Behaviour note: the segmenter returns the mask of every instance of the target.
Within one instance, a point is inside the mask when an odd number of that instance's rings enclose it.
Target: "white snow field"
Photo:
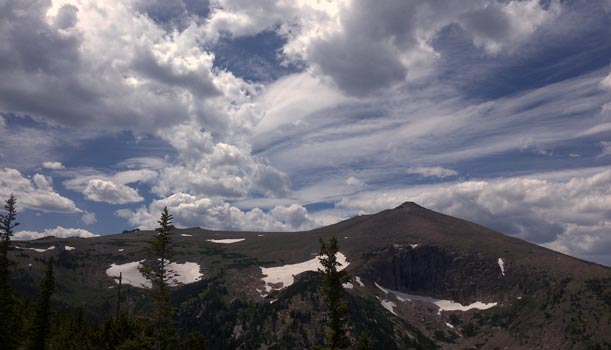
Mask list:
[[[485,310],[493,307],[497,305],[497,302],[489,303],[485,303],[477,301],[468,305],[463,305],[453,301],[433,298],[433,297],[414,295],[401,292],[385,288],[376,283],[374,285],[386,294],[393,294],[399,301],[404,302],[419,301],[432,303],[439,308],[438,313],[439,314],[443,311],[467,311],[473,309]]]
[[[299,263],[267,268],[263,267],[260,267],[263,276],[262,278],[265,283],[265,293],[261,292],[261,296],[264,296],[268,294],[273,290],[279,290],[288,287],[294,283],[294,276],[295,276],[306,271],[316,271],[323,268],[319,260],[322,256],[319,256],[307,261]],[[336,254],[337,261],[342,264],[338,268],[338,270],[342,270],[349,265],[345,255],[340,252]]]
[[[498,258],[498,264],[500,268],[502,275],[503,276],[505,276],[505,272],[504,261],[502,258]]]
[[[181,234],[182,237],[192,237],[192,235],[190,234]]]
[[[70,246],[66,245],[65,247],[64,245],[64,250],[69,251],[76,249],[75,247]]]
[[[362,282],[360,277],[359,276],[355,276],[355,280],[357,284],[358,283],[361,287],[365,287],[364,283]]]
[[[131,285],[135,287],[144,288],[150,288],[151,284],[140,272],[138,268],[143,260],[120,264],[113,264],[106,270],[106,274],[114,279],[117,284],[119,273],[122,273],[122,283]],[[170,283],[170,285],[185,284],[193,283],[199,281],[203,276],[200,272],[200,268],[199,264],[192,262],[187,262],[183,263],[172,263],[168,265],[168,269],[176,273],[175,282]]]
[[[32,250],[39,253],[42,253],[46,251],[54,250],[55,248],[55,246],[51,246],[45,249],[37,248],[27,248],[23,247],[15,246],[16,249],[28,250]]]
[[[226,244],[230,244],[239,242],[245,240],[245,238],[242,238],[238,239],[211,239],[205,240],[213,243]]]
[[[394,307],[396,307],[396,305],[395,303],[391,301],[378,298],[378,299],[383,307],[393,314],[396,315],[397,315],[395,311],[394,312]]]
[[[343,283],[342,285],[344,289],[353,289],[354,287],[354,285],[350,282],[345,282],[347,283]]]

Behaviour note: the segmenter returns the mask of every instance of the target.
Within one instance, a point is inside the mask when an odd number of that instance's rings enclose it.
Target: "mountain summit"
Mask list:
[[[181,331],[197,330],[204,333],[213,349],[305,349],[321,342],[324,332],[323,310],[317,292],[320,281],[317,274],[319,241],[334,235],[340,243],[339,259],[353,279],[344,286],[348,296],[352,338],[367,334],[374,349],[436,348],[447,349],[601,349],[611,347],[611,269],[552,251],[463,220],[432,211],[407,201],[398,207],[375,214],[355,217],[336,224],[305,232],[236,232],[214,231],[199,228],[173,229],[172,239],[177,258],[174,268],[179,275],[172,297]],[[53,255],[57,262],[57,302],[69,307],[85,305],[91,315],[111,314],[116,301],[116,274],[121,273],[126,287],[122,295],[124,307],[136,314],[149,307],[142,279],[137,268],[138,262],[146,257],[145,245],[154,231],[136,231],[87,239],[50,237],[34,241],[18,243],[11,259],[17,262],[18,289],[29,294],[42,271],[44,258]]]

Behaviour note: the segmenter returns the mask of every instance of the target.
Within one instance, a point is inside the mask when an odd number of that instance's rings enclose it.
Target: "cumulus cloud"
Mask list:
[[[174,164],[161,169],[159,177],[152,188],[154,192],[161,195],[167,195],[171,193],[184,192],[199,195],[233,197],[243,197],[249,194],[256,193],[272,196],[283,196],[289,192],[290,183],[287,175],[266,163],[264,159],[252,156],[248,144],[243,144],[239,146],[222,142],[214,142],[210,132],[200,130],[188,125],[179,125],[168,130],[160,136],[171,144],[178,151],[180,159]]]
[[[76,213],[81,212],[72,200],[62,196],[53,190],[50,179],[40,174],[35,174],[32,180],[25,177],[16,169],[5,168],[0,170],[0,197],[5,199],[9,197],[11,193],[17,197],[18,207],[46,212],[59,213]]]
[[[141,207],[135,211],[124,209],[117,211],[117,215],[128,220],[132,224],[145,229],[150,229],[154,228],[162,209],[166,206],[174,218],[175,225],[182,227],[189,227],[198,226],[209,229],[268,231],[282,231],[305,230],[319,226],[309,215],[307,210],[300,205],[294,204],[287,206],[278,206],[272,209],[267,213],[257,208],[248,211],[244,211],[223,201],[204,197],[200,197],[184,193],[177,193],[168,197],[154,201],[147,207]]]
[[[493,228],[502,232],[576,256],[601,256],[611,249],[611,238],[608,234],[611,230],[611,218],[609,209],[611,205],[611,170],[599,170],[590,175],[572,176],[557,178],[546,178],[544,175],[493,180],[468,181],[450,185],[436,186],[399,190],[394,193],[382,192],[374,192],[340,200],[336,207],[354,211],[373,212],[392,207],[408,200],[413,201],[431,209],[462,218]]]
[[[154,11],[140,1],[128,1],[119,3],[63,0],[53,2],[37,0],[26,3],[10,0],[4,5],[0,20],[4,25],[0,29],[3,44],[0,48],[0,73],[3,77],[0,87],[0,110],[43,117],[50,121],[70,126],[104,127],[111,131],[128,129],[150,132],[184,121],[198,121],[217,131],[222,131],[234,123],[241,124],[240,120],[227,115],[237,109],[234,102],[253,93],[252,84],[235,77],[231,73],[213,68],[214,54],[205,49],[205,32],[201,25],[202,21],[194,16],[184,16],[180,26],[166,26],[153,15]]]
[[[350,186],[359,187],[365,186],[365,182],[364,182],[361,180],[352,176],[347,179],[346,179],[345,183]]]
[[[83,193],[87,199],[94,201],[110,203],[111,204],[123,204],[139,202],[143,200],[137,190],[125,185],[133,183],[145,183],[150,182],[159,176],[157,172],[149,169],[119,171],[111,175],[95,170],[85,169],[80,171],[76,171],[71,173],[72,178],[63,182],[66,188]]]
[[[99,202],[105,202],[111,204],[122,204],[141,202],[143,199],[138,193],[138,192],[130,187],[124,185],[113,183],[115,182],[99,179],[91,179],[88,183],[83,192],[87,199]]]
[[[454,170],[438,166],[432,167],[427,167],[418,166],[414,167],[410,167],[405,171],[409,174],[415,174],[427,177],[445,178],[447,177],[456,176],[458,173]]]
[[[85,212],[81,217],[81,221],[86,225],[91,225],[97,222],[97,218],[95,213],[91,212]]]
[[[59,238],[67,238],[72,237],[89,238],[99,236],[88,231],[83,229],[73,228],[66,228],[59,226],[53,229],[46,229],[42,232],[32,231],[19,231],[14,234],[13,239],[16,240],[33,240],[49,236],[53,236]]]
[[[64,165],[60,162],[52,161],[46,161],[42,163],[43,168],[53,170],[58,170],[65,169]]]

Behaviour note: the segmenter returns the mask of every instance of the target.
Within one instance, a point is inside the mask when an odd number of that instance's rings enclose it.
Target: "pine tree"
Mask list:
[[[364,334],[360,336],[355,346],[356,350],[370,350],[371,348],[370,342],[368,337]]]
[[[347,313],[347,307],[343,300],[345,292],[342,285],[350,280],[347,272],[336,269],[343,265],[337,261],[336,255],[339,251],[338,240],[332,236],[327,244],[321,238],[320,243],[320,262],[324,269],[318,271],[322,276],[321,292],[327,311],[327,325],[328,329],[326,336],[327,346],[329,350],[333,350],[345,348],[350,345],[346,332],[347,321],[346,317]]]
[[[150,293],[155,303],[155,307],[152,317],[154,325],[155,341],[155,348],[158,350],[165,350],[174,348],[176,343],[176,332],[173,325],[172,316],[172,310],[169,299],[169,286],[177,275],[168,267],[173,259],[173,253],[171,247],[171,225],[173,217],[168,211],[167,207],[165,207],[158,222],[160,226],[156,230],[157,234],[149,241],[149,252],[152,258],[147,260],[141,264],[140,270],[143,275],[151,284]]]
[[[0,344],[2,344],[3,348],[8,350],[16,348],[15,332],[16,320],[16,316],[14,310],[15,299],[12,291],[10,287],[10,268],[11,262],[8,257],[8,253],[10,249],[10,241],[13,234],[13,229],[20,224],[16,221],[16,199],[12,193],[6,201],[4,207],[6,214],[0,214],[0,319],[3,324],[0,328]]]
[[[54,290],[55,284],[53,265],[53,257],[50,257],[47,264],[45,275],[40,285],[40,296],[36,306],[34,318],[30,330],[30,335],[26,349],[31,350],[45,350],[50,327],[50,313],[51,315],[50,304],[51,296]]]

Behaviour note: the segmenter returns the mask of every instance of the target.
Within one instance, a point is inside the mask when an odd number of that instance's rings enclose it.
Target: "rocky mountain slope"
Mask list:
[[[333,225],[306,232],[221,232],[198,228],[176,229],[172,235],[177,259],[175,267],[182,283],[173,288],[172,300],[176,308],[176,319],[182,331],[197,330],[204,332],[212,349],[306,349],[321,343],[324,335],[323,307],[317,292],[320,281],[316,272],[319,240],[334,235],[339,239],[341,256],[353,280],[345,286],[351,319],[350,334],[354,339],[366,334],[374,349],[438,348],[443,349],[611,349],[611,269],[552,251],[493,231],[484,227],[423,208],[413,203],[406,203],[396,208],[373,215],[359,216]],[[153,231],[134,231],[115,235],[87,239],[51,237],[29,242],[17,242],[11,258],[16,262],[16,287],[23,294],[34,294],[36,284],[42,274],[44,260],[52,254],[56,259],[57,287],[56,300],[64,306],[85,307],[91,318],[113,313],[116,303],[116,275],[121,271],[123,278],[122,307],[135,314],[144,311],[149,304],[136,264],[146,257],[146,243]]]

